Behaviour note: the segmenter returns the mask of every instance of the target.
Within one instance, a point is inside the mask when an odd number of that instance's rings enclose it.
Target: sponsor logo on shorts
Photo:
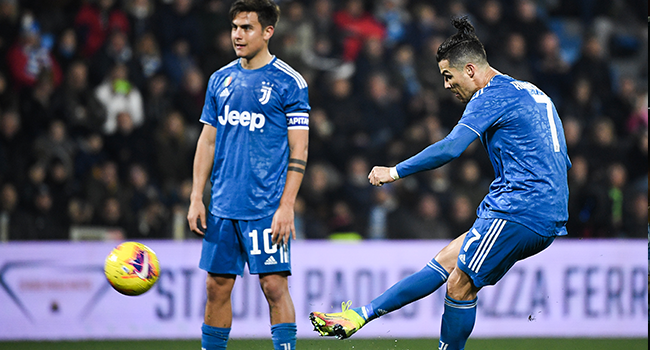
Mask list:
[[[277,261],[273,258],[275,257],[271,256],[264,262],[264,265],[273,265],[277,264]]]

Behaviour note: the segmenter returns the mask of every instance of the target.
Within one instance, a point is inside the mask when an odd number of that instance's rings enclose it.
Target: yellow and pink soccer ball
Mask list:
[[[107,280],[115,290],[125,295],[133,296],[140,295],[148,291],[156,282],[160,274],[160,270],[158,258],[152,249],[141,243],[128,241],[120,244],[112,250],[105,260],[104,270]]]

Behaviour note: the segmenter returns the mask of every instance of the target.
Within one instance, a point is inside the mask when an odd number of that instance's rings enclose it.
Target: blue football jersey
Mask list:
[[[571,165],[568,155],[562,124],[554,105],[548,96],[531,83],[516,80],[506,75],[496,75],[488,85],[474,94],[467,105],[463,115],[458,124],[468,128],[478,135],[489,156],[494,169],[495,179],[491,184],[488,193],[477,210],[477,215],[482,218],[499,218],[514,221],[526,226],[539,234],[547,236],[566,234],[565,224],[568,219],[568,193],[567,172]]]
[[[213,167],[211,177],[212,195],[209,210],[217,217],[242,220],[256,220],[273,214],[278,207],[284,189],[290,151],[287,137],[289,129],[308,129],[309,113],[308,91],[307,84],[301,75],[275,56],[266,66],[252,70],[242,69],[239,58],[212,74],[209,80],[203,109],[200,121],[217,128]]]

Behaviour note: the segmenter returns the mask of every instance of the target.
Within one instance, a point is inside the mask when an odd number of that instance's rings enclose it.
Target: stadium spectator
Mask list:
[[[49,47],[43,45],[41,39],[41,33],[40,26],[33,17],[29,15],[25,15],[22,19],[19,37],[16,39],[14,44],[10,47],[6,57],[7,66],[12,76],[13,86],[16,91],[20,91],[24,88],[36,85],[40,77],[47,74],[50,75],[54,86],[58,86],[62,80],[62,74],[61,69]]]
[[[402,92],[407,103],[416,96],[421,93],[422,88],[417,76],[415,53],[413,47],[407,44],[398,46],[394,51],[392,72],[394,72],[394,80]]]
[[[380,72],[387,73],[388,69],[388,53],[381,38],[373,37],[367,39],[364,44],[355,61],[355,73],[353,79],[355,96],[362,97],[367,88],[367,83],[370,77],[373,73]]]
[[[194,9],[195,4],[193,0],[173,0],[170,5],[162,5],[157,13],[155,28],[157,36],[160,41],[161,49],[164,53],[174,50],[173,48],[179,41],[183,41],[187,43],[189,53],[193,56],[197,56],[202,54],[204,41],[200,18]]]
[[[565,132],[565,138],[567,143],[568,153],[574,156],[583,155],[586,151],[585,146],[585,140],[583,137],[584,124],[576,118],[570,116],[563,119],[563,124]]]
[[[118,239],[124,239],[128,238],[133,239],[139,238],[134,224],[125,217],[125,209],[121,201],[114,197],[107,197],[100,203],[99,210],[99,214],[96,218],[95,224],[106,228],[110,230],[114,230],[119,232]]]
[[[126,66],[128,73],[128,80],[139,88],[141,88],[143,80],[142,73],[134,52],[128,40],[127,33],[117,30],[110,33],[105,43],[102,47],[95,55],[90,66],[90,81],[93,86],[100,84],[110,72],[112,68],[118,65],[122,65]]]
[[[173,109],[174,105],[173,101],[175,96],[169,85],[169,80],[163,73],[158,73],[148,79],[145,94],[144,106],[145,114],[145,128],[149,130],[154,130],[162,123],[167,113]]]
[[[486,52],[498,52],[504,49],[504,43],[508,36],[521,35],[519,32],[510,32],[508,26],[504,18],[504,12],[502,0],[487,0],[482,2],[482,5],[476,8],[474,15],[476,19],[476,24],[477,32],[481,33],[481,39],[486,49]],[[524,55],[527,59],[528,47],[524,47]],[[495,68],[501,67],[495,63]],[[526,39],[523,38],[524,44]]]
[[[511,31],[518,33],[524,36],[527,43],[535,43],[540,42],[542,37],[549,29],[547,23],[541,18],[537,3],[532,0],[515,0],[515,11],[512,15],[509,25]],[[527,56],[531,58],[535,56],[535,52],[534,45],[530,47],[528,47]]]
[[[86,201],[79,197],[71,197],[68,203],[67,212],[67,217],[69,222],[71,226],[91,226],[94,222],[94,214],[95,208]]]
[[[624,217],[623,215],[624,223],[625,237],[632,238],[645,238],[644,231],[648,224],[648,218],[647,214],[648,200],[647,189],[643,190],[636,190],[631,193],[631,198],[625,209]]]
[[[230,24],[223,19],[227,17],[228,7],[227,1],[222,0],[207,0],[202,1],[200,15],[202,34],[204,41],[204,47],[208,48],[214,44],[215,40],[221,33],[230,32]],[[228,56],[232,56],[232,50],[231,45],[228,45],[227,49]],[[205,72],[208,74],[215,71],[215,69]],[[224,65],[217,65],[218,68]]]
[[[21,124],[26,134],[33,136],[39,136],[47,131],[48,126],[56,117],[56,112],[54,108],[54,97],[55,87],[51,76],[44,71],[38,78],[34,86],[30,89],[24,89],[20,97],[20,110]]]
[[[443,42],[444,37],[440,35],[433,35],[424,40],[417,56],[417,62],[418,78],[424,89],[430,90],[436,98],[444,98],[444,86],[440,82],[441,76],[439,70],[436,65],[435,58],[435,54],[439,45]]]
[[[382,153],[390,140],[401,133],[404,129],[406,121],[402,118],[393,118],[397,115],[404,115],[404,111],[400,102],[398,93],[393,87],[389,81],[389,77],[379,71],[371,74],[367,82],[365,95],[361,105],[363,122],[368,140],[366,147],[370,157],[376,156]]]
[[[178,186],[186,179],[191,178],[191,169],[194,151],[194,142],[196,135],[190,132],[182,115],[177,111],[171,111],[167,115],[163,123],[156,130],[154,135],[155,149],[155,173],[161,177],[161,185],[164,191],[168,193],[173,191]]]
[[[95,209],[96,207],[99,213],[104,212],[105,201],[109,198],[117,198],[121,207],[123,207],[122,203],[126,203],[126,194],[124,186],[118,175],[119,170],[115,162],[110,160],[106,160],[91,174],[85,178],[85,183],[81,184],[84,186],[83,190],[84,196]]]
[[[584,40],[581,55],[572,66],[571,70],[572,80],[587,79],[592,87],[597,87],[594,92],[600,101],[605,101],[612,95],[613,87],[611,75],[613,74],[610,63],[609,63],[599,40],[596,36],[589,36]]]
[[[230,30],[224,30],[211,37],[211,39],[206,46],[206,52],[200,57],[200,68],[205,76],[209,76],[213,72],[224,66],[235,59],[232,49],[232,43],[230,37]]]
[[[66,216],[61,216],[59,211],[54,206],[52,195],[49,189],[45,184],[37,188],[35,193],[28,203],[28,209],[26,215],[21,223],[20,235],[17,239],[24,240],[64,240],[69,238],[66,222]]]
[[[131,116],[128,112],[120,112],[117,116],[117,128],[116,132],[106,137],[105,147],[108,154],[109,158],[115,161],[119,170],[120,178],[125,180],[129,168],[132,164],[137,163],[143,164],[148,168],[152,167],[153,160],[151,159],[152,151],[152,146],[150,140],[148,142],[144,128],[136,127]]]
[[[92,176],[99,172],[100,165],[108,160],[108,155],[104,147],[104,138],[99,132],[93,132],[95,133],[90,133],[79,140],[79,149],[75,159],[75,167],[74,174],[77,181],[83,182],[87,177]]]
[[[68,27],[62,31],[58,38],[58,42],[53,52],[56,60],[60,65],[63,72],[67,72],[70,65],[82,57],[78,51],[78,46],[76,34],[73,27]]]
[[[11,182],[5,182],[0,189],[0,240],[4,241],[16,239],[21,232],[21,217],[19,197],[17,187]]]
[[[69,137],[66,124],[61,120],[52,120],[49,125],[48,132],[36,138],[33,144],[33,159],[46,164],[50,164],[55,160],[62,164],[68,173],[72,173],[74,166],[74,161],[77,149],[76,143]]]
[[[600,117],[591,123],[590,139],[587,157],[594,175],[594,180],[600,180],[605,177],[604,172],[612,163],[617,162],[620,157],[623,145],[619,144],[617,140],[613,122],[608,117]]]
[[[311,68],[305,63],[304,59],[312,50],[315,35],[312,23],[306,15],[305,5],[299,1],[291,1],[283,8],[283,19],[279,22],[274,34],[275,38],[275,44],[271,48],[280,57],[303,75],[310,75]]]
[[[539,40],[527,38],[526,42],[534,44],[529,45],[529,49],[533,48],[537,50],[533,63],[534,84],[547,93],[553,99],[554,103],[558,109],[562,110],[564,101],[563,96],[568,93],[565,86],[570,86],[570,64],[562,57],[561,52],[559,39],[555,33],[548,31],[540,36]]]
[[[427,42],[433,37],[443,35],[447,28],[446,23],[442,18],[441,14],[436,7],[428,3],[422,2],[415,5],[413,11],[414,18],[410,25],[409,32],[406,41],[412,45],[419,56],[417,57],[424,57],[423,52],[427,45]]]
[[[363,129],[363,124],[361,108],[358,99],[353,96],[353,89],[352,82],[348,79],[335,79],[327,85],[328,90],[325,95],[328,103],[323,106],[327,117],[332,123],[331,127],[332,131],[331,143],[327,146],[331,147],[332,152],[319,152],[318,148],[313,155],[317,157],[321,153],[320,158],[341,165],[346,163],[348,152],[354,152],[359,149],[360,135]],[[314,122],[318,123],[320,117],[318,115],[317,110],[312,114],[316,117]],[[315,130],[320,131],[321,129],[317,126]],[[317,135],[315,142],[319,140]]]
[[[169,214],[169,210],[162,202],[163,195],[158,187],[150,181],[149,173],[142,164],[134,163],[129,168],[127,189],[126,187],[127,206],[124,212],[128,220],[133,221],[136,228],[129,238],[147,238],[171,238],[171,218]]]
[[[504,73],[509,75],[516,79],[528,81],[532,80],[533,76],[529,61],[526,56],[527,48],[527,44],[524,36],[516,32],[512,32],[504,38],[505,42],[504,49],[505,54],[497,57],[495,60],[495,67]]]
[[[178,109],[188,125],[192,125],[191,129],[198,135],[198,132],[195,121],[200,117],[203,107],[205,95],[206,85],[205,77],[198,67],[192,66],[185,70],[183,74],[180,89],[177,93],[177,97],[175,103],[175,107]]]
[[[594,90],[596,90],[589,79],[580,78],[573,81],[573,86],[569,98],[565,100],[564,104],[563,113],[568,116],[576,118],[585,123],[590,124],[601,114],[601,108],[602,104],[600,99],[596,94]]]
[[[82,59],[71,63],[66,73],[66,78],[63,85],[55,92],[54,101],[56,114],[61,117],[68,127],[71,137],[75,138],[90,132],[101,132],[106,119],[106,112],[104,107],[95,96],[88,81],[88,66]]]
[[[172,86],[177,86],[181,85],[184,76],[189,69],[193,69],[197,66],[197,62],[191,53],[188,41],[183,38],[180,38],[174,42],[169,50],[164,51],[163,56],[163,68],[165,73],[170,80]]]
[[[13,0],[9,1],[4,1],[0,2],[0,57],[5,57],[10,47],[18,35],[20,28],[20,8],[17,0]],[[0,72],[7,68],[5,60],[0,60]]]
[[[370,166],[367,158],[361,155],[357,155],[351,157],[347,163],[346,170],[346,175],[341,188],[339,197],[343,199],[349,206],[355,221],[354,231],[359,233],[363,238],[367,237],[367,232],[369,216],[374,196],[374,192],[372,188],[367,185],[367,175],[370,170]]]
[[[362,49],[366,40],[373,38],[383,40],[385,36],[385,27],[365,9],[363,0],[346,0],[344,7],[333,14],[333,21],[344,36],[342,58],[347,61],[355,61]]]
[[[584,156],[579,154],[572,157],[572,167],[568,174],[569,185],[571,190],[568,203],[569,217],[567,224],[567,228],[568,234],[572,237],[588,237],[593,235],[594,223],[595,219],[594,214],[594,208],[596,200],[596,195],[590,180],[589,164],[587,160]]]
[[[325,238],[330,233],[329,228],[329,221],[331,214],[336,191],[340,183],[340,176],[334,168],[328,164],[315,162],[310,164],[306,172],[304,183],[301,187],[299,194],[304,200],[307,207],[305,217],[309,217],[313,218],[314,223],[319,229],[312,232],[307,230],[306,235],[307,238]]]
[[[80,40],[81,53],[84,58],[92,58],[104,44],[106,39],[112,31],[117,30],[121,31],[125,33],[130,33],[131,28],[127,16],[117,5],[115,0],[92,0],[82,4],[77,13],[75,18],[74,25],[77,35]]]
[[[138,127],[143,125],[145,121],[144,116],[144,110],[142,96],[138,88],[131,83],[128,79],[128,68],[123,64],[117,64],[112,69],[107,79],[95,89],[95,96],[102,104],[106,111],[106,120],[103,126],[103,134],[108,135],[115,133],[118,127],[118,115],[123,112],[127,113],[131,116],[134,126]]]
[[[475,219],[475,215],[471,200],[469,197],[463,194],[455,194],[452,203],[450,210],[451,221],[450,222],[451,232],[467,232],[471,227]]]
[[[46,181],[51,193],[53,210],[59,218],[65,218],[65,224],[69,226],[67,209],[71,198],[81,191],[78,185],[74,180],[72,170],[58,158],[53,158],[49,165]]]
[[[368,226],[368,239],[385,239],[389,238],[389,233],[399,231],[390,226],[389,216],[398,208],[398,202],[391,190],[386,187],[384,188],[379,188],[374,191],[373,202],[370,212]]]
[[[129,40],[132,43],[137,43],[146,34],[151,33],[154,29],[154,21],[155,9],[154,0],[126,0],[124,3],[124,9],[131,28]]]
[[[411,13],[405,7],[408,2],[401,0],[381,0],[376,6],[374,13],[374,17],[378,19],[384,26],[386,32],[384,40],[385,44],[388,48],[393,48],[403,43],[406,38],[412,19]]]
[[[625,237],[623,216],[626,209],[626,205],[629,200],[630,191],[627,180],[627,171],[621,163],[616,162],[611,164],[607,169],[607,178],[603,184],[602,201],[604,205],[603,211],[604,217],[604,224],[601,228],[602,232],[598,235],[604,237],[608,236],[619,237]]]
[[[154,199],[149,201],[144,209],[138,213],[137,223],[137,236],[130,236],[131,239],[172,239],[171,219],[170,210],[163,202]]]
[[[0,111],[5,111],[13,108],[17,108],[18,103],[18,99],[14,90],[10,86],[7,75],[0,69]]]
[[[643,159],[648,159],[648,131],[647,127],[645,129],[638,131],[634,134],[629,136],[627,141],[629,144],[625,152],[626,156],[624,159],[621,159],[625,164],[630,180],[635,183],[641,183],[645,182],[647,187],[648,162],[638,160]]]
[[[163,61],[162,59],[162,55],[158,47],[155,36],[152,33],[148,32],[141,35],[136,43],[136,49],[135,58],[138,66],[137,68],[142,74],[142,78],[145,80],[149,79],[162,70]]]
[[[5,110],[0,116],[0,182],[8,181],[12,181],[18,184],[24,180],[23,177],[27,170],[29,159],[25,153],[31,148],[30,138],[22,131],[20,116],[15,110]]]
[[[482,181],[481,173],[478,162],[470,158],[464,161],[457,167],[455,171],[458,175],[455,177],[456,183],[454,184],[458,194],[464,195],[469,199],[471,207],[477,207],[486,194],[490,184],[486,181]]]

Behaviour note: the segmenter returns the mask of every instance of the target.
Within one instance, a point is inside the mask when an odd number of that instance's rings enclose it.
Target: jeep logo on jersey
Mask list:
[[[250,131],[254,131],[256,129],[260,129],[264,126],[265,122],[265,116],[262,114],[245,111],[241,112],[234,110],[230,111],[229,105],[225,106],[224,116],[218,116],[219,123],[225,126],[228,123],[233,126],[242,125],[240,126],[248,127]]]
[[[266,104],[269,100],[271,96],[272,88],[273,85],[269,83],[263,82],[262,85],[263,83],[262,89],[261,87],[262,96],[263,97],[259,98],[259,101],[262,105]]]

